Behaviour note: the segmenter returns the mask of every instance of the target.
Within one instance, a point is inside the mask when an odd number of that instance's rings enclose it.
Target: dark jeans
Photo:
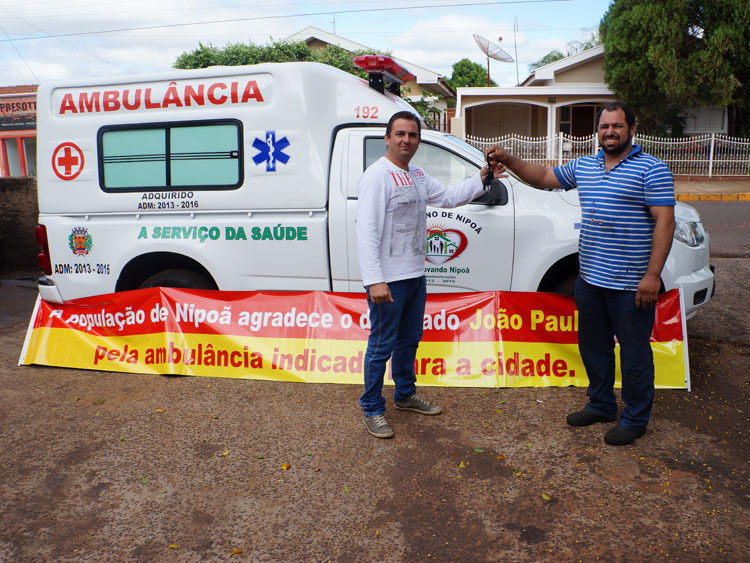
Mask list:
[[[385,413],[385,399],[381,396],[387,360],[392,356],[391,367],[395,386],[394,399],[398,401],[406,399],[416,391],[416,375],[414,369],[415,356],[422,334],[426,294],[426,280],[422,277],[388,283],[394,303],[373,304],[368,295],[371,329],[364,361],[364,382],[365,390],[359,401],[365,415],[370,416]]]
[[[654,395],[654,366],[650,339],[655,317],[655,307],[641,308],[635,305],[635,291],[624,291],[602,288],[589,284],[579,276],[575,285],[575,300],[579,315],[579,349],[589,380],[587,410],[609,417],[617,417],[617,406],[613,388],[615,379],[615,335],[620,346],[620,363],[622,375],[622,397],[625,407],[620,417],[620,425],[632,430],[645,429],[649,421]]]

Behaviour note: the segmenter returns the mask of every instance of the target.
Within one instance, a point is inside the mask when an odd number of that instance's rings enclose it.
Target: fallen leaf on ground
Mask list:
[[[541,497],[546,501],[548,501],[552,500],[550,496],[545,493],[541,493]]]
[[[291,465],[288,463],[284,463],[286,464],[282,464],[281,467],[282,470],[286,470],[290,469]]]
[[[234,556],[232,555],[242,554],[243,552],[243,550],[238,548],[231,551],[230,555]]]

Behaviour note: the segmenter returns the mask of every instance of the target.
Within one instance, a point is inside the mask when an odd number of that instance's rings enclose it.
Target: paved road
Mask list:
[[[701,215],[701,220],[710,236],[710,247],[712,257],[750,257],[750,201],[722,201],[720,202],[692,202],[688,204],[695,207]]]

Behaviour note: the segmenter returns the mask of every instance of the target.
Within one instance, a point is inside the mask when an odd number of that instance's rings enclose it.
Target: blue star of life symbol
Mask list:
[[[290,156],[283,152],[290,144],[287,138],[283,137],[277,141],[275,131],[266,131],[266,135],[265,140],[256,137],[252,146],[259,151],[252,159],[256,165],[266,162],[266,172],[272,172],[276,171],[276,161],[286,164],[289,160]]]

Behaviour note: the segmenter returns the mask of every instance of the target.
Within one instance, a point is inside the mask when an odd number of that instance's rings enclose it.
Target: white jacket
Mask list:
[[[358,255],[364,287],[381,282],[390,282],[423,276],[426,247],[426,206],[452,208],[468,203],[484,191],[479,172],[462,183],[451,186],[446,186],[426,174],[423,169],[410,165],[408,172],[393,163],[384,156],[366,169],[358,184],[358,202],[356,224]]]

